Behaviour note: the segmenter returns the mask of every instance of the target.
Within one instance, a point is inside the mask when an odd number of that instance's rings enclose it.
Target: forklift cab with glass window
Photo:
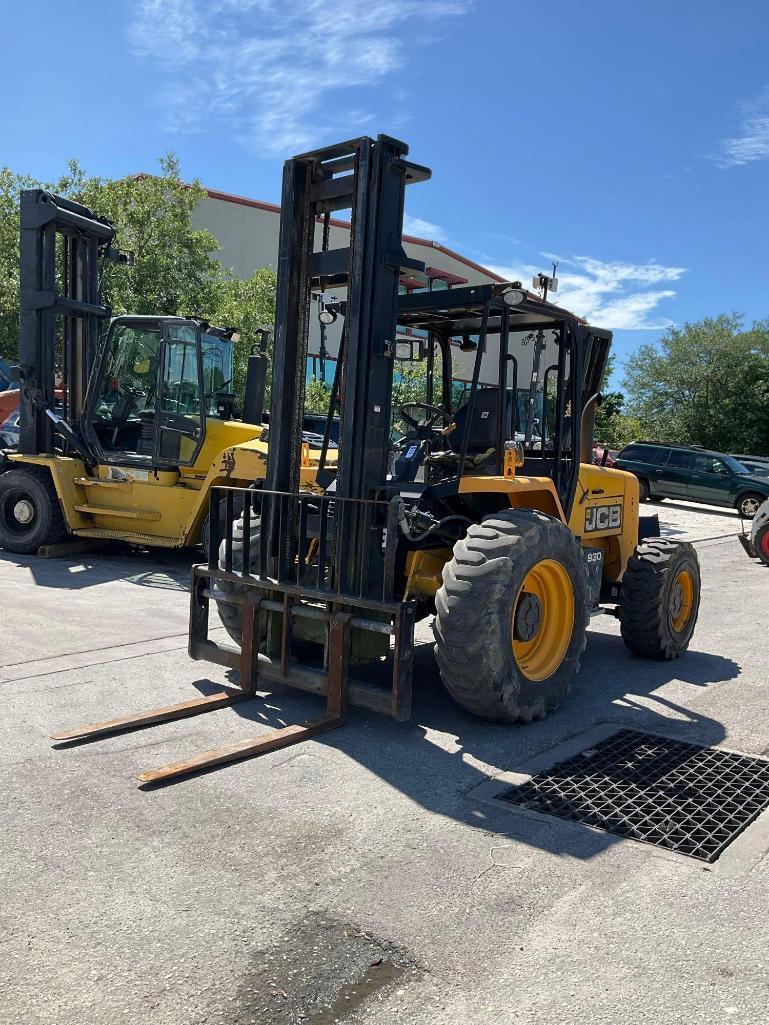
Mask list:
[[[83,434],[91,444],[100,462],[125,465],[160,466],[189,466],[193,464],[205,438],[206,418],[220,416],[232,379],[232,342],[227,333],[196,321],[172,317],[165,318],[127,316],[115,318],[111,323],[88,398],[82,424]]]

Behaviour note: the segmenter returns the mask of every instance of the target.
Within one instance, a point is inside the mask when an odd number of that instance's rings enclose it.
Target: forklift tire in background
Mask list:
[[[618,610],[622,638],[627,648],[638,656],[651,659],[673,659],[686,652],[696,624],[700,601],[700,570],[696,551],[691,543],[674,541],[663,538],[649,538],[639,544],[630,558],[622,580]]]
[[[436,593],[435,654],[444,684],[457,703],[476,716],[495,721],[514,722],[541,719],[560,704],[578,671],[589,619],[588,578],[577,538],[561,521],[534,510],[518,509],[498,512],[469,527],[466,537],[455,544],[453,558],[443,568],[443,584]]]
[[[26,465],[0,473],[0,548],[20,554],[34,554],[41,546],[58,542],[68,534],[67,528],[49,470],[43,467]]]
[[[207,513],[202,525],[200,535],[200,542],[206,562],[209,560],[209,541],[210,533],[209,529],[210,517],[210,513]],[[227,522],[226,517],[226,508],[223,501],[220,505],[220,527],[219,536],[223,539],[225,536]],[[242,516],[243,508],[243,499],[236,493],[234,500],[233,516],[236,518]]]
[[[218,601],[217,608],[221,622],[231,639],[240,647],[242,639],[242,605]],[[243,565],[243,513],[233,524],[232,559],[233,572],[241,572]],[[255,517],[250,520],[250,569],[255,569],[259,556],[260,518]],[[245,598],[252,592],[248,586],[225,579],[217,580],[218,591]],[[265,612],[260,618],[259,631],[260,638],[265,638],[267,616]],[[225,543],[223,539],[219,553],[219,567],[223,570],[225,566]]]

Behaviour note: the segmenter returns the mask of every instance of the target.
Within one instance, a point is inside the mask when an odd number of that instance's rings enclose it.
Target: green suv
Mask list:
[[[769,496],[769,478],[755,476],[734,457],[692,446],[647,442],[635,442],[623,449],[616,460],[616,467],[633,473],[639,480],[641,500],[672,498],[734,508],[746,519],[752,519],[759,507]]]

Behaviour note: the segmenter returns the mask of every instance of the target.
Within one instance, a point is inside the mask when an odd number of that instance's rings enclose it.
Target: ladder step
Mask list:
[[[111,540],[122,540],[147,546],[168,547],[181,547],[181,538],[146,534],[133,531],[125,531],[102,528],[89,528],[79,528],[72,531],[75,536]]]
[[[85,487],[113,488],[120,489],[133,484],[133,480],[127,480],[123,481],[84,477],[78,477],[73,479],[73,483]]]
[[[74,506],[76,511],[93,515],[109,516],[118,518],[135,519],[146,521],[158,521],[161,517],[161,513],[157,511],[153,510],[132,509],[112,507],[88,504]]]

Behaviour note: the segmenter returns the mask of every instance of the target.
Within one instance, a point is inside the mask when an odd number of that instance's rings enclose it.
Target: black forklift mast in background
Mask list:
[[[29,456],[54,452],[54,431],[62,435],[70,448],[87,457],[87,451],[76,433],[77,420],[83,412],[89,375],[97,351],[100,323],[110,317],[110,309],[101,303],[99,292],[99,269],[103,258],[126,260],[111,246],[116,232],[109,222],[94,215],[87,207],[35,188],[21,193],[20,226],[20,365],[21,383],[20,452]],[[56,411],[56,371],[61,371],[61,411]]]

